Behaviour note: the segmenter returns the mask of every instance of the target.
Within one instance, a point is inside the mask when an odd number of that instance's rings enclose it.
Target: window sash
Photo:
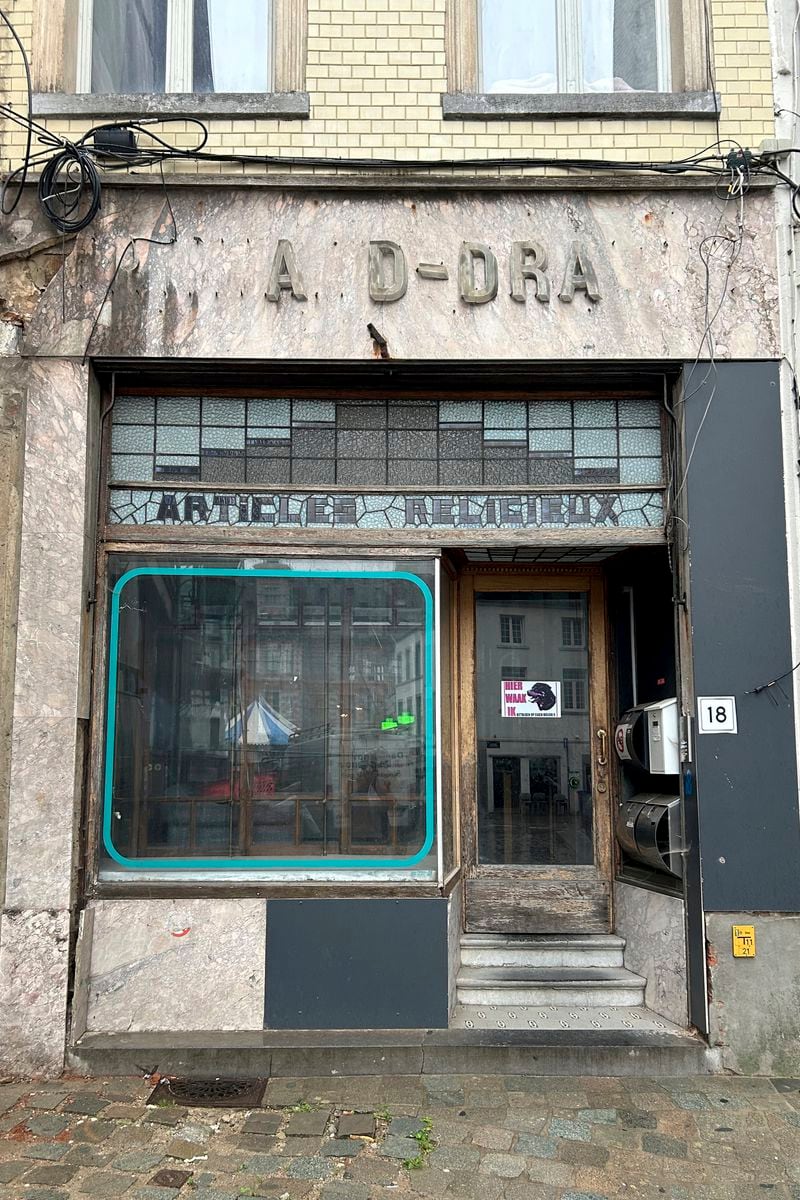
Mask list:
[[[166,50],[165,94],[186,94],[194,91],[193,66],[193,0],[168,0]],[[92,31],[94,0],[78,0],[78,27],[76,77],[76,92],[81,93],[92,93]],[[267,90],[271,90],[274,85],[273,46],[274,39],[273,26],[274,11],[271,11],[267,25],[266,68]]]
[[[578,94],[584,92],[583,81],[582,0],[555,0],[558,93]],[[656,54],[658,91],[668,92],[672,89],[669,7],[669,0],[655,0],[655,14]],[[477,25],[479,90],[485,90],[485,79],[483,57],[482,34],[484,23],[484,6],[488,0],[478,0],[480,7]]]

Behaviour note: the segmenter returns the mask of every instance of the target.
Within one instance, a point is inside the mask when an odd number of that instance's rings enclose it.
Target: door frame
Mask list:
[[[465,880],[505,881],[510,885],[551,881],[578,884],[596,879],[607,889],[610,921],[614,858],[613,835],[613,773],[610,760],[611,740],[608,723],[610,712],[608,653],[609,642],[604,571],[599,566],[541,566],[462,564],[459,570],[454,604],[458,646],[455,694],[458,698],[456,729],[457,744],[455,758],[461,841],[461,862]],[[476,717],[476,647],[475,596],[477,592],[580,591],[588,593],[589,719],[593,789],[594,865],[531,865],[479,864],[478,859],[478,755]]]

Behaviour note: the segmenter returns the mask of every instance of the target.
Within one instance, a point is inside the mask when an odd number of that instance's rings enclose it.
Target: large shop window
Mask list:
[[[111,865],[133,868],[434,868],[434,563],[423,562],[367,564],[270,564],[269,560],[163,563],[112,556],[103,843]]]

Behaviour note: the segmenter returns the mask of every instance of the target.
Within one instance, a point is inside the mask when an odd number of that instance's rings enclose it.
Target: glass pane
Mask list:
[[[91,90],[95,93],[163,93],[165,88],[167,10],[169,0],[94,0],[92,23],[92,59]]]
[[[228,0],[194,0],[193,51],[193,91],[198,92],[264,92],[269,90],[269,0],[238,0],[234,5]]]
[[[588,604],[587,594],[539,592],[489,593],[476,594],[476,685],[478,753],[478,822],[479,862],[490,864],[589,864],[593,863],[592,796],[588,700],[589,666],[587,642]]]
[[[105,839],[113,857],[174,865],[208,858],[326,865],[356,859],[355,865],[399,865],[427,854],[432,840],[432,567],[414,563],[412,579],[397,577],[406,564],[389,562],[385,572],[346,570],[344,579],[316,564],[313,577],[291,572],[275,577],[225,563],[206,568],[159,566],[136,572],[142,561],[116,561],[112,580],[133,571],[116,589],[112,614],[110,687],[115,723],[113,762],[107,764]]]
[[[481,57],[482,91],[500,93],[557,92],[556,0],[539,0],[534,4],[527,0],[481,0]]]
[[[658,90],[656,14],[656,0],[582,0],[582,26],[584,90],[592,92],[610,92],[634,90]]]

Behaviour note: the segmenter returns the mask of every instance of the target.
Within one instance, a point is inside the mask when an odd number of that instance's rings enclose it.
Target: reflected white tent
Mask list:
[[[282,746],[287,744],[292,736],[297,732],[297,726],[281,714],[260,695],[245,710],[237,714],[228,724],[226,734],[226,741],[239,745],[258,746]]]

